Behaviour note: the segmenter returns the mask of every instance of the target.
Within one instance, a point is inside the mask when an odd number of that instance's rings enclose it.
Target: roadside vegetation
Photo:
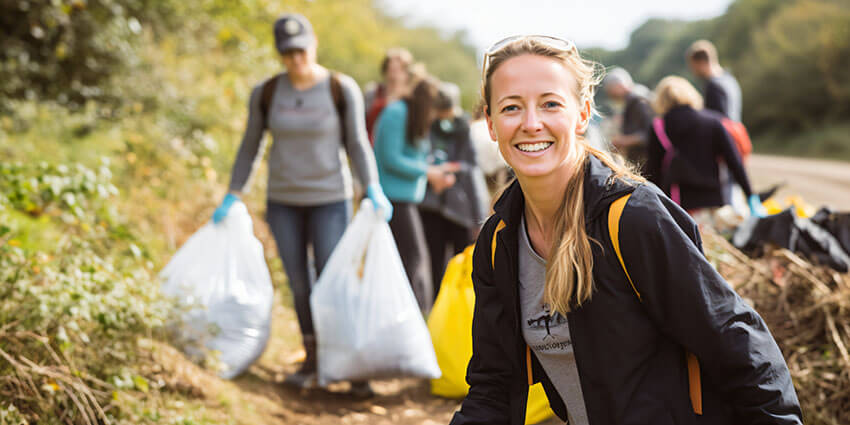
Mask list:
[[[192,365],[172,347],[172,303],[159,295],[157,274],[181,243],[206,221],[225,190],[229,169],[243,129],[248,94],[254,85],[281,69],[272,46],[271,22],[282,12],[293,9],[310,17],[320,38],[320,63],[350,74],[363,84],[378,77],[378,65],[386,47],[407,45],[433,72],[463,84],[470,104],[476,79],[474,52],[457,37],[444,39],[432,28],[405,28],[400,22],[382,15],[369,1],[331,2],[218,1],[74,0],[52,2],[0,2],[4,40],[0,55],[0,149],[0,305],[0,424],[121,423],[269,423],[275,410],[231,384],[214,378],[214,368]],[[276,314],[285,316],[289,298],[281,266],[273,247],[267,243],[266,252],[277,290]],[[248,200],[260,233],[264,179],[259,175]],[[274,338],[285,336],[291,341],[271,341],[269,351],[278,356],[298,344],[289,326],[280,326]]]

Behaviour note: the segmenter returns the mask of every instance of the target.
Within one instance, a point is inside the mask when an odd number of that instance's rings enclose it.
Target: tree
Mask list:
[[[171,7],[170,0],[98,0],[30,1],[0,0],[0,93],[7,98],[54,99],[71,104],[79,104],[87,99],[109,97],[105,88],[107,80],[133,58],[133,43],[145,24],[158,25],[167,22]]]

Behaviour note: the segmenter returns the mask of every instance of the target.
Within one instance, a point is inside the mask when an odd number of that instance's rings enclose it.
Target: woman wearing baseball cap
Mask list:
[[[273,140],[269,155],[267,218],[287,274],[304,343],[306,358],[298,371],[286,377],[285,382],[303,388],[316,385],[317,358],[316,340],[310,308],[311,277],[319,275],[351,218],[353,194],[351,172],[342,152],[346,152],[360,182],[367,187],[367,195],[377,209],[383,210],[388,221],[392,214],[392,207],[379,185],[375,160],[367,138],[362,94],[355,80],[348,76],[331,71],[317,63],[317,40],[309,21],[300,14],[285,14],[274,23],[275,44],[286,70],[255,87],[251,93],[246,128],[232,171],[228,193],[212,217],[216,224],[226,217],[228,209],[242,191],[263,152],[261,142],[264,131],[268,130]],[[359,396],[372,394],[367,382],[352,385],[352,392]],[[312,247],[315,269],[311,270],[307,252]]]

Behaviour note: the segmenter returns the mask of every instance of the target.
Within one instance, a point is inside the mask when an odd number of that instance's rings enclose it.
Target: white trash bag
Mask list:
[[[437,379],[441,374],[427,327],[407,278],[388,224],[373,208],[371,202],[364,201],[333,252],[312,291],[310,300],[318,347],[318,371],[320,385],[343,380],[361,380],[385,377],[410,376]]]
[[[269,272],[264,257],[262,244],[254,237],[251,218],[244,203],[237,201],[230,208],[228,215],[218,224],[208,223],[195,233],[177,252],[160,274],[163,279],[162,292],[167,295],[177,297],[178,301],[188,309],[182,318],[187,326],[183,331],[186,339],[193,341],[203,341],[207,348],[220,352],[219,358],[225,369],[218,374],[223,378],[231,379],[245,370],[263,353],[269,337],[273,296],[273,289]]]

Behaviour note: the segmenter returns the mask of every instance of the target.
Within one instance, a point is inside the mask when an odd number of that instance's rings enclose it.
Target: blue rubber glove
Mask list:
[[[767,212],[764,206],[762,205],[761,200],[758,194],[751,194],[748,200],[751,216],[762,218],[767,216]]]
[[[220,205],[217,207],[212,216],[213,223],[217,224],[223,220],[227,215],[230,208],[234,202],[239,201],[239,197],[229,192],[224,198]]]
[[[385,216],[385,220],[389,222],[392,216],[393,208],[389,200],[385,195],[380,185],[376,183],[368,185],[366,192],[367,196],[373,204],[374,208],[378,211],[382,210]]]

